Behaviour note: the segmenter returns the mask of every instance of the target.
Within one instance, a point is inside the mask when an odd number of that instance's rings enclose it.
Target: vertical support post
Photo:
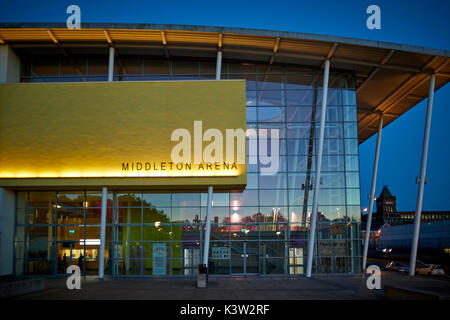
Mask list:
[[[114,71],[114,66],[115,48],[112,46],[110,46],[109,51],[109,57],[108,74],[108,81],[111,82],[113,81]]]
[[[372,176],[370,199],[368,215],[367,214],[366,230],[364,242],[363,257],[363,265],[362,267],[364,271],[366,266],[368,250],[370,234],[372,218],[373,209],[375,196],[376,183],[377,173],[379,158],[379,154],[381,141],[381,137],[383,126],[383,116],[384,115],[380,114],[379,126],[378,129],[376,145],[375,155]]]
[[[421,168],[417,200],[415,216],[414,227],[414,231],[412,240],[410,261],[409,276],[415,276],[415,270],[419,236],[420,228],[421,217],[424,186],[426,177],[427,159],[431,124],[431,120],[433,103],[435,86],[435,75],[434,73],[430,75],[430,79],[428,97],[426,120],[424,132],[422,155],[421,164]]]
[[[101,217],[100,238],[100,245],[99,266],[98,275],[99,279],[103,279],[104,277],[104,269],[105,247],[105,239],[106,223],[107,201],[107,187],[103,187],[102,190],[102,196]]]
[[[207,202],[206,221],[206,226],[204,244],[203,264],[207,266],[208,268],[209,248],[210,241],[211,221],[211,207],[212,205],[213,187],[209,185],[208,190]]]
[[[220,80],[221,79],[221,75],[222,57],[222,51],[219,49],[217,53],[216,71],[216,80]]]
[[[311,277],[312,266],[314,249],[315,237],[318,203],[318,199],[320,187],[320,181],[321,169],[322,157],[324,134],[326,115],[328,85],[330,64],[330,60],[325,60],[324,67],[323,88],[322,97],[321,112],[319,134],[319,142],[317,155],[316,168],[316,174],[314,180],[314,186],[313,203],[310,224],[310,232],[308,244],[307,266],[306,275],[307,277]]]

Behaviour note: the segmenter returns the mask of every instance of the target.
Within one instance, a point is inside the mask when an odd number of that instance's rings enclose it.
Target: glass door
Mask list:
[[[253,274],[258,274],[259,270],[258,259],[258,242],[242,241],[231,241],[231,274],[240,274],[244,275]]]

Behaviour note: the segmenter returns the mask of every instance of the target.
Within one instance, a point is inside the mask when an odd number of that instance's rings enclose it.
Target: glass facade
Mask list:
[[[322,91],[322,71],[294,66],[236,62],[225,60],[222,66],[222,79],[246,79],[247,101],[247,129],[279,129],[280,135],[279,151],[280,161],[279,173],[272,175],[262,175],[263,164],[248,164],[248,181],[246,189],[241,193],[215,193],[213,198],[210,252],[210,273],[218,274],[303,274],[305,269],[318,136]],[[206,202],[206,193],[154,193],[130,190],[129,192],[110,192],[108,198],[105,273],[115,275],[195,275],[202,256]],[[330,73],[319,202],[319,209],[313,269],[314,273],[359,273],[361,269],[360,194],[355,78],[354,74],[342,71]],[[84,192],[17,192],[16,274],[53,274],[64,273],[66,265],[78,263],[85,274],[98,273],[101,193],[88,190]],[[215,61],[167,60],[120,56],[115,60],[115,81],[215,79]],[[93,57],[72,58],[69,64],[66,58],[36,56],[23,60],[22,81],[105,81],[108,61]]]

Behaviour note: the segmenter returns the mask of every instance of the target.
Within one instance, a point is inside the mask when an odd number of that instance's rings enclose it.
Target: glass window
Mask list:
[[[56,193],[54,192],[30,192],[29,195],[29,207],[56,207]]]
[[[284,104],[282,98],[282,91],[271,91],[268,90],[264,91],[259,91],[257,94],[257,102],[258,106],[262,107],[271,106],[280,106]]]
[[[346,154],[358,154],[358,140],[356,139],[345,139],[345,150]]]
[[[282,74],[259,74],[258,76],[258,80],[257,89],[260,90],[279,90],[282,88],[283,76]]]
[[[286,82],[285,86],[287,90],[294,89],[311,89],[313,86],[313,73],[289,73],[287,74],[286,75]]]
[[[259,178],[259,185],[260,189],[283,189],[287,188],[287,178],[285,173],[277,173],[279,174],[269,175],[261,175]]]
[[[211,223],[214,224],[219,224],[230,223],[230,219],[229,214],[230,209],[227,205],[227,207],[217,207],[215,206],[211,208]],[[203,222],[205,222],[206,218],[206,211],[207,209],[208,208],[204,207],[201,209]]]
[[[286,121],[289,122],[310,122],[313,110],[313,107],[310,107],[304,106],[302,107],[287,107],[286,110]],[[306,126],[307,130],[309,130],[310,126]]]
[[[143,223],[157,223],[155,224],[162,223],[170,223],[171,219],[171,209],[170,207],[166,208],[162,207],[144,207],[143,210]]]
[[[228,206],[229,204],[229,194],[227,193],[213,193],[213,206]],[[201,196],[201,205],[205,207],[207,206],[207,193],[202,193]]]
[[[357,123],[355,122],[346,122],[348,123],[344,123],[344,134],[346,138],[358,138],[358,132]]]
[[[356,106],[344,106],[343,109],[343,113],[344,121],[357,121],[357,110]]]
[[[175,223],[185,223],[189,224],[196,223],[200,223],[201,219],[201,216],[200,207],[193,208],[187,207],[173,207],[172,210],[172,222]]]
[[[285,94],[286,104],[288,106],[306,106],[310,105],[311,107],[314,103],[314,100],[313,100],[315,92],[314,90],[287,90]]]
[[[349,188],[358,188],[360,187],[359,182],[359,173],[357,172],[346,172],[346,186]]]
[[[144,193],[143,196],[143,206],[146,207],[170,207],[171,205],[171,194],[155,193]]]
[[[150,59],[144,59],[144,74],[152,74],[165,75],[169,75],[171,74],[170,69],[170,61],[166,59],[162,60]]]
[[[62,193],[58,193],[57,198],[58,196],[58,208],[63,207],[61,208],[70,207],[84,207],[85,200],[84,193],[85,192],[60,192]]]
[[[281,107],[259,107],[258,110],[258,121],[263,122],[283,122],[285,121],[284,116],[284,109]]]
[[[115,64],[117,70],[115,72],[116,74],[125,75],[142,75],[143,73],[143,60],[139,58],[125,58],[121,57],[123,58],[118,58]]]
[[[200,206],[200,194],[198,193],[175,193],[173,194],[172,195],[172,206],[177,207],[199,206]]]
[[[103,56],[99,57],[89,57],[88,60],[88,74],[91,75],[104,75],[108,74],[108,68],[109,62],[106,54],[103,58]]]
[[[125,193],[119,193],[117,194],[117,198],[118,206],[121,207],[141,207],[142,203],[142,195],[141,193],[127,192]]]
[[[234,208],[238,208],[242,206],[253,206],[258,205],[258,191],[256,190],[249,190],[245,189],[242,193],[230,193],[230,206]]]
[[[285,190],[260,190],[260,205],[265,206],[286,206],[287,204],[287,191]]]
[[[188,74],[195,75],[199,74],[199,63],[196,61],[180,61],[174,60],[172,63],[172,70],[173,74]]]

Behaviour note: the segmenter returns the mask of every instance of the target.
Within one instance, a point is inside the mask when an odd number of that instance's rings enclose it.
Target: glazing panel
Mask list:
[[[358,136],[358,132],[357,123],[355,122],[347,122],[349,123],[344,123],[344,136],[347,138],[357,138]]]
[[[259,207],[236,207],[232,206],[231,209],[230,223],[238,224],[239,223],[256,223],[260,221],[261,214],[258,208]]]
[[[345,139],[345,150],[346,154],[352,154],[357,155],[358,153],[358,140],[356,139]]]
[[[117,211],[117,222],[120,224],[140,224],[142,220],[142,209],[140,208],[133,208],[130,207],[126,208],[118,208]]]
[[[313,87],[313,73],[308,73],[304,72],[306,73],[287,73],[286,76],[285,84],[285,88],[289,90],[296,89],[296,90],[303,89],[312,89]]]
[[[143,223],[170,223],[171,219],[171,208],[159,207],[144,207],[143,210]]]
[[[57,211],[57,218],[58,224],[84,224],[84,209],[82,208],[71,208],[67,207],[69,208],[58,208]]]
[[[350,205],[359,205],[360,203],[360,194],[359,189],[347,189],[347,204]]]
[[[56,193],[54,192],[34,192],[34,191],[29,193],[29,206],[32,207],[55,207],[56,205]]]
[[[117,193],[117,203],[118,207],[141,207],[142,205],[142,193],[128,192],[124,192],[126,193]]]
[[[287,90],[285,93],[285,102],[286,106],[312,106],[314,101],[314,97],[315,91],[313,90]]]
[[[143,196],[143,203],[144,207],[148,206],[149,207],[169,207],[171,204],[171,196],[170,194],[162,193],[144,193]]]
[[[28,217],[28,223],[31,224],[53,224],[55,220],[55,209],[50,207],[51,208],[29,208],[28,211],[29,216]]]
[[[260,90],[281,90],[282,86],[283,79],[283,75],[281,74],[259,74],[258,77],[257,89]]]
[[[196,223],[200,223],[201,216],[200,207],[201,206],[197,207],[173,207],[172,210],[172,222],[175,223],[185,223],[189,224]]]
[[[162,60],[150,59],[144,59],[144,73],[147,74],[151,74],[168,75],[171,73],[170,70],[170,61],[166,59]]]
[[[280,91],[272,91],[267,90],[263,91],[258,91],[257,94],[257,105],[260,107],[281,106],[285,103],[284,102],[282,98],[282,92]]]
[[[310,122],[313,112],[313,107],[309,106],[304,106],[300,107],[286,107],[286,121],[289,122]]]
[[[247,184],[246,189],[258,189],[258,177],[259,175],[255,173],[247,173]]]
[[[198,193],[176,193],[172,194],[172,206],[177,207],[179,207],[200,206],[200,194]]]
[[[356,92],[355,90],[351,90],[344,89],[342,92],[343,102],[342,100],[343,105],[356,105]]]
[[[230,223],[230,218],[229,213],[230,209],[227,205],[227,207],[221,207],[213,206],[211,209],[211,223],[218,224]],[[206,207],[202,207],[201,209],[203,222],[205,222],[206,218],[206,212],[207,208]]]
[[[344,106],[343,109],[343,113],[344,121],[349,121],[356,122],[357,120],[357,110],[356,106]]]
[[[359,169],[359,165],[358,156],[356,155],[346,155],[345,158],[346,171],[358,171]]]
[[[359,180],[359,173],[357,172],[347,172],[346,175],[346,184],[347,188],[358,188],[360,187]]]
[[[258,107],[258,121],[261,122],[283,122],[285,121],[284,110],[282,107]]]
[[[229,204],[229,193],[213,193],[213,197],[212,202],[213,202],[213,206],[228,206]],[[202,193],[201,196],[201,206],[206,207],[207,205],[207,193]]]
[[[268,206],[270,207],[260,207],[261,216],[258,220],[259,223],[275,223],[277,224],[282,223],[286,223],[288,220],[288,208],[286,207],[272,207]]]
[[[287,187],[287,178],[285,173],[277,173],[279,174],[269,175],[261,175],[259,178],[259,183],[260,189],[286,189]]]
[[[285,190],[260,190],[260,205],[263,206],[286,206],[287,204],[287,191]]]
[[[258,191],[256,190],[249,190],[245,189],[242,193],[230,193],[230,206],[233,208],[238,208],[242,206],[257,206],[258,204]]]
[[[246,107],[246,121],[249,122],[256,122],[257,120],[257,114],[256,107]]]
[[[59,192],[57,198],[58,196],[58,208],[61,207],[63,208],[68,207],[83,207],[84,205],[85,199],[84,192]]]

